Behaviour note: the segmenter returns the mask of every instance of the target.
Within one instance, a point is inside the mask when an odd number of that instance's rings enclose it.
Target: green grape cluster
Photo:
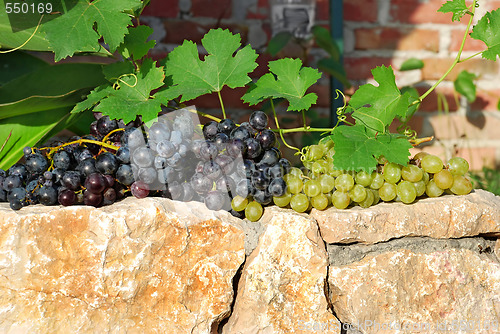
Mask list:
[[[304,155],[304,167],[300,169],[293,166],[283,178],[287,185],[287,191],[283,196],[273,197],[274,204],[280,207],[288,207],[297,212],[307,212],[313,208],[323,210],[331,206],[341,209],[356,206],[367,208],[380,202],[402,202],[406,204],[413,203],[417,198],[430,197],[436,197],[446,194],[464,195],[470,193],[472,189],[472,184],[466,175],[469,169],[469,164],[465,159],[458,157],[451,158],[445,165],[439,157],[423,152],[419,153],[405,166],[388,162],[379,164],[377,170],[370,173],[363,171],[358,172],[337,170],[333,167],[334,148],[326,144],[310,145]]]

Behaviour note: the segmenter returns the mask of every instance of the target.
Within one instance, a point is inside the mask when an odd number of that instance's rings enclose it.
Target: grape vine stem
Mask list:
[[[426,97],[446,78],[459,62],[460,63],[473,57],[469,57],[463,60],[460,59],[469,31],[473,21],[476,5],[477,0],[474,0],[471,7],[470,16],[461,44],[456,57],[451,65],[448,69],[439,80],[430,87],[425,93],[420,96],[418,100],[414,101],[411,105],[414,105],[422,102],[422,100]],[[472,56],[476,56],[481,53],[477,53]]]

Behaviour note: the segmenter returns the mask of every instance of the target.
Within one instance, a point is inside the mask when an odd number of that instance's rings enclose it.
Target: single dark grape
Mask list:
[[[88,206],[90,206],[99,207],[102,202],[103,197],[101,193],[94,193],[90,191],[86,190],[83,193],[83,203]]]
[[[288,174],[289,171],[291,167],[291,163],[285,158],[281,158],[278,162],[284,169],[284,174]]]
[[[95,166],[95,159],[93,158],[87,158],[87,159],[80,161],[76,167],[75,170],[79,172],[85,177],[93,173],[97,172],[97,170]]]
[[[276,135],[272,130],[268,129],[263,129],[256,137],[260,144],[263,149],[268,149],[275,146],[277,140]]]
[[[75,159],[77,162],[78,163],[81,161],[91,158],[93,158],[93,153],[87,148],[83,146],[80,146],[73,151],[73,155]]]
[[[146,167],[144,168],[139,168],[138,175],[138,179],[149,185],[154,184],[157,179],[157,170],[151,167]]]
[[[206,176],[210,179],[215,181],[216,180],[222,175],[222,170],[219,164],[211,160],[206,162],[205,163],[203,167],[203,174]]]
[[[285,170],[281,164],[278,163],[273,166],[268,167],[268,168],[265,172],[267,177],[271,178],[269,179],[279,178],[283,177],[285,174]]]
[[[48,206],[53,205],[57,203],[57,191],[52,187],[41,187],[38,192],[38,197],[40,204]]]
[[[11,202],[14,200],[24,201],[27,195],[25,188],[19,187],[18,188],[14,188],[10,191],[8,193],[7,197],[7,201]]]
[[[224,205],[225,200],[224,195],[219,191],[215,190],[207,193],[206,198],[205,196],[204,202],[208,209],[217,211],[222,209]]]
[[[229,119],[222,119],[218,124],[218,131],[219,133],[223,133],[227,135],[230,135],[231,131],[236,128],[236,126],[233,120]]]
[[[191,178],[190,182],[192,187],[197,193],[202,194],[206,193],[207,192],[212,189],[213,183],[213,181],[208,178],[204,175],[200,173],[195,173]]]
[[[152,152],[149,148],[143,146],[136,149],[132,154],[132,162],[138,166],[139,167],[149,167],[153,165],[154,160],[154,156]]]
[[[130,151],[127,145],[123,146],[121,146],[116,153],[116,158],[118,159],[119,163],[126,164],[130,163]]]
[[[122,146],[128,145],[130,147],[137,147],[144,143],[144,139],[142,133],[137,128],[132,126],[126,129],[125,130],[122,134],[120,141]],[[129,136],[132,136],[131,145],[129,145]]]
[[[214,162],[218,164],[221,168],[224,174],[228,175],[232,173],[234,169],[235,165],[234,159],[231,157],[225,154],[220,154],[215,158]]]
[[[249,122],[244,122],[240,124],[240,128],[242,128],[248,130],[250,137],[255,138],[258,133],[258,130],[257,130],[251,126]]]
[[[256,191],[253,195],[254,200],[262,205],[267,205],[271,203],[272,201],[272,195],[265,190],[256,190]]]
[[[110,117],[106,115],[102,117],[97,120],[97,130],[100,135],[105,136],[110,132],[118,128],[118,124],[116,120],[114,119],[110,119]]]
[[[215,182],[216,186],[216,190],[227,193],[232,193],[233,190],[234,192],[236,188],[236,184],[235,181],[230,177],[226,176],[222,176]]]
[[[106,188],[110,187],[114,187],[113,186],[115,182],[115,180],[113,176],[108,174],[103,175],[104,178],[106,183]]]
[[[80,172],[76,171],[66,171],[63,176],[61,180],[61,184],[65,187],[71,190],[79,190],[81,185],[81,176]]]
[[[134,174],[131,166],[127,164],[124,164],[120,165],[115,174],[117,180],[122,184],[128,186],[126,185],[131,185],[134,181]]]
[[[255,192],[254,188],[252,185],[250,180],[245,178],[246,179],[242,179],[237,183],[235,193],[236,191],[236,195],[238,195],[244,198],[248,197],[250,195]]]
[[[268,187],[268,190],[271,195],[276,197],[283,196],[286,192],[286,182],[281,178],[274,178],[271,182]]]
[[[109,205],[113,204],[116,200],[117,197],[115,189],[111,188],[108,188],[104,191],[103,196],[103,200],[102,204],[105,205]]]
[[[16,211],[21,209],[23,206],[22,202],[20,200],[14,199],[14,200],[9,202],[10,207],[12,210],[16,210]]]
[[[32,153],[32,151],[31,147],[28,146],[23,148],[23,153],[25,157],[26,157]]]
[[[246,128],[241,126],[232,130],[230,134],[230,138],[233,139],[239,139],[243,141],[244,141],[247,139],[252,137],[252,135],[250,131]]]
[[[46,157],[39,153],[36,153],[29,155],[26,159],[25,165],[27,169],[28,172],[32,174],[40,174],[47,170],[49,166],[49,164],[46,158]]]
[[[144,198],[148,196],[150,191],[149,186],[145,183],[141,181],[135,181],[131,186],[131,194],[137,198]]]
[[[21,164],[16,163],[8,169],[8,175],[17,175],[21,177],[22,179],[26,179],[27,177],[27,170],[25,166]]]
[[[170,195],[170,198],[174,200],[178,200],[182,199],[184,195],[184,191],[183,187],[179,182],[175,181],[168,183],[168,191]]]
[[[103,191],[106,187],[106,181],[102,174],[98,173],[95,173],[88,175],[84,183],[84,187],[90,192],[94,193],[95,194],[99,194],[103,192]]]
[[[18,175],[10,175],[6,177],[5,178],[3,182],[3,189],[8,192],[9,191],[15,188],[22,187],[23,182],[21,177]]]
[[[226,148],[228,154],[233,158],[245,156],[247,148],[242,139],[233,138],[227,143]]]
[[[99,155],[96,159],[95,166],[98,172],[102,174],[114,174],[116,171],[119,165],[119,163],[115,155],[109,152],[104,152]]]
[[[63,191],[59,192],[58,199],[59,204],[63,205],[64,206],[70,206],[75,204],[77,199],[75,192],[69,189],[64,189]]]
[[[169,126],[168,128],[168,124],[160,122],[156,122],[154,123],[153,123],[148,132],[149,140],[157,143],[161,141],[168,140],[170,139],[171,132]]]
[[[203,134],[206,139],[213,139],[216,135],[218,132],[218,123],[214,121],[210,121],[204,125],[202,130]]]
[[[256,139],[252,138],[247,138],[244,142],[247,147],[246,155],[244,156],[248,159],[255,159],[259,157],[260,156],[262,152],[262,148],[260,144]]]
[[[249,124],[255,129],[260,131],[266,128],[268,124],[268,118],[266,114],[262,111],[254,111],[250,116],[249,120]]]
[[[51,171],[45,171],[43,174],[43,178],[46,180],[53,180],[55,176]]]
[[[227,144],[229,140],[229,136],[227,134],[223,133],[217,133],[213,140],[219,150],[219,151],[223,151],[226,147],[226,143]]]
[[[262,172],[258,171],[253,174],[251,178],[251,182],[253,186],[254,187],[259,190],[266,190],[269,184],[269,179],[265,176],[264,172]]]
[[[279,152],[279,151],[272,149],[267,149],[269,150],[265,150],[259,162],[261,163],[265,163],[270,166],[272,166],[278,163],[280,158],[281,158]]]
[[[201,159],[207,161],[213,159],[217,156],[219,152],[217,147],[216,144],[210,141],[207,141],[201,145],[200,152],[199,154]]]
[[[166,158],[170,158],[176,151],[176,149],[173,143],[172,143],[168,140],[163,140],[158,142],[156,146],[156,150],[159,156]]]
[[[89,131],[89,133],[93,136],[97,138],[102,138],[102,135],[98,132],[97,127],[97,119],[90,124]]]

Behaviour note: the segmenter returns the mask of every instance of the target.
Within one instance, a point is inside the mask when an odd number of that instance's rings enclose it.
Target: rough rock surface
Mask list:
[[[336,314],[343,323],[350,324],[362,333],[393,333],[400,328],[406,333],[435,333],[448,331],[455,333],[500,333],[499,321],[500,309],[500,265],[498,261],[466,249],[450,249],[428,253],[417,253],[407,249],[400,249],[366,257],[359,261],[347,265],[329,268],[330,297]]]
[[[138,201],[130,198],[111,206],[98,209],[87,207],[32,207],[14,213],[4,203],[0,208],[0,333],[13,333],[208,333],[225,317],[229,316],[234,293],[232,279],[245,259],[244,232],[238,225],[239,221],[227,213],[209,211],[202,203],[177,203],[167,200],[150,198]]]
[[[382,203],[367,209],[357,207],[347,210],[340,210],[332,208],[322,211],[312,209],[311,217],[317,220],[323,239],[328,243],[375,243],[408,236],[426,236],[436,238],[459,238],[487,234],[491,236],[500,236],[500,212],[499,197],[489,192],[482,190],[476,190],[472,193],[464,196],[456,196],[450,195],[433,198],[422,199],[410,205],[406,205],[402,203]]]
[[[325,287],[327,273],[326,268],[328,261],[327,254],[316,224],[308,216],[273,207],[268,209],[261,220],[265,228],[256,248],[247,259],[238,286],[237,296],[232,315],[223,329],[223,333],[231,334],[248,333],[298,333],[315,331],[334,333],[340,333],[340,325],[328,308]]]

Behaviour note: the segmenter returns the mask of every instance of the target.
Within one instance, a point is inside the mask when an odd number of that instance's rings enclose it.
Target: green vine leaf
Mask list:
[[[334,142],[335,153],[333,157],[333,164],[336,169],[345,170],[352,170],[356,171],[363,170],[369,172],[373,172],[376,168],[378,163],[377,158],[384,156],[388,161],[404,165],[408,163],[410,154],[408,150],[412,147],[406,137],[402,135],[389,133],[373,135],[362,125],[347,126],[343,125],[335,128],[330,137]]]
[[[268,98],[285,98],[290,102],[287,111],[297,111],[306,110],[310,108],[312,104],[316,103],[317,95],[313,93],[306,94],[307,89],[315,83],[321,76],[318,70],[308,67],[302,67],[302,61],[298,59],[285,58],[269,62],[269,68],[271,72],[263,75],[249,91],[242,97],[243,101],[251,105],[257,104]]]
[[[136,119],[136,115],[142,115],[142,120],[146,123],[157,118],[158,114],[161,110],[161,102],[153,96],[151,96],[151,92],[163,85],[164,75],[163,67],[156,67],[156,63],[149,59],[145,59],[140,69],[134,73],[124,73],[125,75],[116,80],[115,85],[115,89],[108,84],[100,86],[91,92],[85,101],[78,103],[72,111],[74,113],[94,107],[94,111],[99,111],[113,119],[122,119],[126,123]]]
[[[252,79],[247,75],[257,67],[257,53],[248,45],[238,50],[241,46],[241,39],[239,34],[234,35],[228,30],[219,29],[211,30],[203,37],[201,43],[208,53],[203,60],[200,60],[197,45],[191,41],[184,41],[182,45],[177,47],[169,54],[165,64],[166,68],[165,72],[173,84],[168,88],[156,94],[165,104],[172,99],[182,95],[180,102],[187,101],[208,93],[220,92],[225,85],[231,88],[243,87]]]
[[[444,4],[441,7],[438,11],[439,12],[447,13],[449,12],[453,13],[452,17],[452,21],[460,21],[460,20],[463,16],[469,12],[469,11],[466,5],[465,0],[451,0],[453,1],[448,1]]]
[[[151,27],[142,25],[135,27],[130,27],[128,30],[128,34],[124,38],[124,42],[116,50],[125,58],[131,58],[135,61],[140,59],[147,55],[148,51],[156,45],[156,41],[152,40],[148,41],[148,37],[153,33],[153,29]]]
[[[76,52],[87,51],[92,51],[97,52],[103,48],[99,43],[99,39],[103,37],[105,43],[109,45],[111,52],[114,52],[123,41],[129,24],[131,24],[131,16],[124,11],[134,10],[142,6],[141,0],[97,0],[91,1],[87,0],[85,1],[77,1],[74,7],[59,17],[44,24],[43,27],[52,48],[55,53],[55,60],[58,61],[72,55]]]
[[[476,39],[483,41],[487,46],[488,49],[482,52],[482,57],[491,60],[496,61],[497,56],[500,57],[500,34],[497,33],[500,31],[500,8],[491,12],[487,12],[479,21],[474,27],[470,37]]]
[[[476,86],[473,81],[476,77],[476,75],[465,70],[462,70],[457,77],[454,82],[454,87],[457,92],[462,95],[465,96],[470,103],[474,102],[476,98]]]
[[[352,117],[374,131],[382,133],[385,133],[388,127],[396,117],[405,118],[408,112],[409,103],[414,99],[407,93],[401,94],[395,82],[395,76],[391,66],[387,67],[381,66],[372,70],[373,78],[379,83],[378,87],[371,84],[366,84],[362,86],[354,93],[349,102],[349,106],[355,110],[352,114]]]
[[[424,63],[422,60],[415,58],[410,58],[405,61],[402,64],[399,70],[400,71],[408,71],[417,69],[421,69],[424,67]]]

